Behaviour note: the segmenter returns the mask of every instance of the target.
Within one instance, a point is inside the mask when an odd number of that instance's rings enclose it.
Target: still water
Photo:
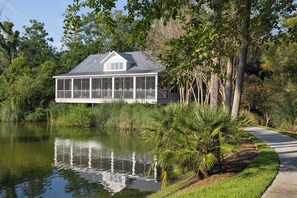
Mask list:
[[[157,180],[157,170],[152,168],[149,172],[150,165],[154,160],[153,156],[149,154],[150,146],[144,143],[144,141],[139,135],[127,135],[114,130],[51,128],[46,125],[26,124],[0,124],[0,197],[108,197],[145,197],[160,188],[160,184]],[[148,176],[148,172],[152,173]]]

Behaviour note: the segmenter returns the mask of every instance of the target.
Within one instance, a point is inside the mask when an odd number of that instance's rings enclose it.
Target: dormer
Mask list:
[[[130,54],[120,53],[114,51],[110,53],[99,63],[103,64],[103,71],[109,72],[112,71],[126,71],[133,65],[134,61],[131,55]]]

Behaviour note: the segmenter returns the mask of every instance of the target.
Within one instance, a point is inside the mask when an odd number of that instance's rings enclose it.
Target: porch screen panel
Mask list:
[[[65,96],[64,94],[65,98],[71,98],[71,90],[72,86],[71,83],[71,79],[66,79],[64,80],[64,84]]]
[[[124,82],[124,78],[115,78],[114,87],[114,98],[123,98],[124,96],[124,88],[123,90]]]
[[[133,98],[133,77],[125,77],[124,80],[124,98],[131,99]]]
[[[57,98],[64,98],[64,79],[58,79],[57,82]]]
[[[90,79],[82,79],[82,98],[89,98],[90,96]]]
[[[101,94],[102,98],[112,98],[112,78],[102,78],[101,89]]]
[[[92,98],[101,98],[103,97],[101,92],[102,90],[102,78],[93,78],[92,81]]]
[[[153,76],[149,76],[147,77],[146,78],[146,99],[155,99],[155,90],[156,92],[155,85],[155,77]]]
[[[71,98],[71,79],[58,79],[57,86],[57,98]]]
[[[136,98],[139,99],[144,99],[145,97],[145,77],[136,77]]]
[[[82,96],[81,89],[82,91],[82,80],[80,79],[74,79],[74,89],[73,87],[74,92],[73,94],[74,98],[81,98]]]

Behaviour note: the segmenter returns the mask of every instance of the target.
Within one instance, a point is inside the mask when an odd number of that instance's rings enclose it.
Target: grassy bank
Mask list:
[[[128,130],[141,129],[145,128],[149,125],[151,118],[151,114],[159,107],[158,105],[144,104],[129,104],[122,102],[118,102],[116,103],[108,103],[98,104],[93,106],[89,106],[84,104],[62,104],[52,103],[49,107],[50,123],[54,125],[70,127],[97,127],[114,128],[118,128],[124,130]]]
[[[226,179],[194,190],[179,194],[176,193],[176,191],[183,188],[183,185],[187,179],[188,180],[191,175],[187,175],[179,180],[175,183],[160,191],[156,193],[151,195],[150,197],[168,197],[169,194],[171,198],[172,197],[237,197],[260,197],[271,183],[275,177],[277,173],[279,166],[279,160],[277,155],[275,151],[269,147],[264,143],[255,137],[251,136],[252,141],[256,145],[259,150],[259,154],[247,168],[235,176]],[[211,177],[217,177],[215,175]]]

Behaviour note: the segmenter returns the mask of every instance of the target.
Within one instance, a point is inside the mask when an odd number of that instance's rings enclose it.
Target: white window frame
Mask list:
[[[104,71],[126,71],[126,67],[127,63],[126,62],[122,62],[118,61],[120,62],[108,62],[104,64]]]

